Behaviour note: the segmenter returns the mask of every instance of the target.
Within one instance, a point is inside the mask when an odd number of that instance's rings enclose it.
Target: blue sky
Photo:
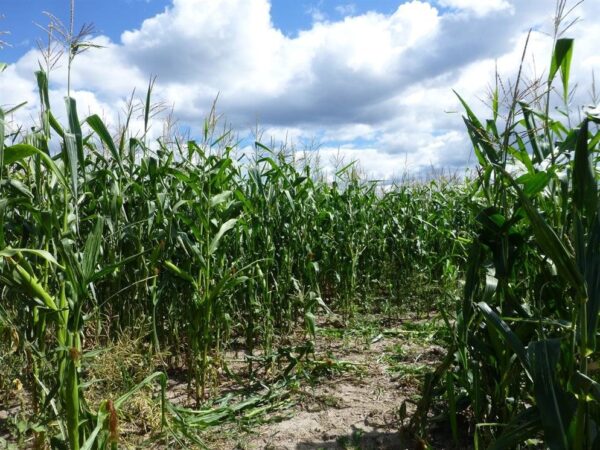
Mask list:
[[[46,10],[67,23],[69,14],[69,0],[4,0],[0,5],[0,13],[4,15],[0,30],[10,30],[10,36],[4,37],[11,45],[3,50],[2,59],[6,62],[14,62],[34,45],[37,39],[44,37],[44,33],[36,24],[43,26],[47,25],[47,17],[43,14]],[[401,2],[397,0],[363,0],[347,1],[325,0],[316,1],[302,0],[271,0],[271,17],[274,25],[287,35],[294,36],[301,30],[311,29],[314,15],[321,14],[331,20],[336,20],[348,15],[359,15],[369,11],[376,11],[388,14],[393,13]],[[76,5],[76,24],[93,23],[97,33],[109,36],[113,41],[118,41],[123,31],[139,27],[144,20],[162,12],[171,5],[171,0],[111,0],[99,2],[95,0],[77,0]]]
[[[109,0],[76,0],[76,25],[92,21],[96,28],[95,43],[102,47],[79,55],[72,68],[72,95],[77,101],[81,116],[97,113],[115,128],[133,88],[141,96],[151,76],[158,76],[153,99],[169,108],[154,118],[152,132],[157,138],[162,133],[165,118],[172,109],[180,130],[197,131],[217,96],[217,109],[243,138],[258,125],[263,141],[292,144],[298,149],[318,147],[322,165],[328,167],[341,160],[357,160],[367,175],[380,179],[427,171],[432,167],[458,171],[474,163],[454,90],[460,93],[483,118],[489,111],[485,100],[497,66],[504,80],[515,77],[528,29],[534,28],[524,70],[529,78],[543,73],[550,58],[553,0]],[[67,21],[69,0],[0,0],[0,29],[12,32],[1,37],[13,46],[0,51],[0,60],[10,64],[0,76],[0,108],[28,103],[10,118],[9,127],[37,120],[37,94],[34,73],[41,61],[34,42],[42,34],[32,22],[46,23],[42,11],[47,9]],[[568,34],[576,39],[572,79],[580,85],[573,104],[588,104],[592,70],[600,74],[600,0],[585,0],[572,14],[581,20]],[[50,74],[52,107],[59,116],[66,91],[66,65],[63,60]]]
[[[47,26],[48,19],[42,12],[47,11],[59,17],[64,23],[68,22],[69,0],[3,0],[0,4],[0,13],[4,15],[4,19],[0,23],[0,29],[7,30],[11,33],[4,38],[12,46],[3,50],[2,59],[8,62],[14,62],[35,44],[36,39],[44,37],[44,32],[35,25]],[[99,2],[95,0],[78,0],[76,4],[76,21],[79,26],[84,23],[94,23],[97,33],[105,34],[115,40],[119,39],[121,33],[127,29],[138,27],[145,19],[163,11],[169,2],[161,0],[111,0]]]

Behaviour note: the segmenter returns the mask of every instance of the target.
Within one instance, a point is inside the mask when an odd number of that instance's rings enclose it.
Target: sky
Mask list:
[[[278,146],[283,141],[299,150],[318,148],[320,162],[327,168],[356,159],[368,177],[389,180],[404,175],[440,170],[458,173],[475,163],[461,116],[461,108],[454,91],[460,93],[482,117],[489,117],[488,94],[496,69],[506,83],[516,75],[527,32],[533,29],[524,68],[528,78],[545,75],[550,58],[555,1],[549,0],[113,0],[109,1],[77,0],[75,22],[77,29],[85,23],[94,23],[94,43],[101,47],[78,55],[72,67],[72,95],[77,100],[81,118],[96,112],[113,126],[117,126],[133,89],[142,97],[151,76],[157,76],[153,98],[170,109],[154,118],[152,132],[159,137],[164,117],[171,110],[180,127],[196,135],[217,97],[217,109],[245,143],[258,127],[262,141]],[[10,45],[0,50],[0,60],[9,64],[0,77],[0,108],[28,102],[11,117],[15,124],[36,121],[38,99],[34,73],[41,60],[36,41],[45,37],[42,29],[48,22],[45,10],[68,22],[68,0],[0,0],[0,30],[11,33],[0,37]],[[569,16],[580,20],[566,34],[576,39],[571,81],[578,84],[571,107],[590,103],[591,74],[600,70],[600,0],[586,0]],[[66,93],[66,63],[63,59],[50,73],[53,111],[60,110]]]

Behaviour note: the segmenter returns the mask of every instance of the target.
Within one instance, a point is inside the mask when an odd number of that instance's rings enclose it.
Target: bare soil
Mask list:
[[[401,433],[402,425],[410,418],[417,400],[424,375],[433,369],[444,356],[444,349],[436,343],[436,327],[428,320],[409,318],[392,320],[370,315],[349,326],[324,317],[319,320],[314,354],[308,364],[312,364],[309,377],[302,378],[286,400],[286,408],[266,415],[250,426],[233,423],[209,428],[199,434],[209,449],[220,450],[249,450],[374,449],[383,450],[425,448]],[[159,410],[150,390],[147,397],[138,394],[120,426],[124,439],[123,448],[139,448],[137,436],[145,440],[159,427]],[[191,406],[187,386],[182,377],[169,379],[167,396],[170,402],[183,406]],[[15,417],[19,409],[14,398],[11,404],[0,405],[0,425]],[[242,352],[228,355],[227,366],[241,373],[246,366]],[[223,384],[217,389],[222,393],[241,388],[232,381],[223,379]],[[0,427],[0,448],[14,440],[6,431],[6,427]],[[435,448],[446,448],[443,438],[437,440]],[[295,341],[305,337],[295,335],[281,339]],[[400,408],[405,402],[406,410]],[[151,448],[163,448],[159,445]]]
[[[211,442],[211,448],[220,449],[314,450],[321,449],[370,449],[387,450],[419,448],[417,443],[402,434],[402,419],[399,408],[407,400],[407,416],[414,410],[413,402],[418,398],[420,385],[424,373],[433,369],[444,353],[442,348],[431,343],[426,336],[403,333],[402,322],[398,321],[385,327],[394,331],[373,336],[367,334],[351,336],[328,336],[322,327],[316,344],[317,356],[324,355],[339,364],[344,364],[345,370],[317,380],[312,386],[303,387],[298,396],[298,401],[287,419],[274,423],[265,424],[246,432],[227,434]]]

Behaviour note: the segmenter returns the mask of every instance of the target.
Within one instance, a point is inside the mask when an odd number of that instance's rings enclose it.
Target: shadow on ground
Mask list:
[[[300,442],[296,446],[296,450],[337,450],[350,449],[373,450],[413,450],[415,446],[413,441],[404,437],[398,432],[382,432],[378,431],[364,432],[358,428],[352,427],[353,431],[347,435],[335,436],[324,436],[323,440],[309,441]]]

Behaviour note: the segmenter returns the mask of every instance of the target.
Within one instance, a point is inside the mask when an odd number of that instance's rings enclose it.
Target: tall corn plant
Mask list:
[[[594,124],[600,123],[598,117],[586,116],[576,129],[549,115],[549,103],[537,108],[524,97],[521,82],[517,80],[508,109],[501,119],[498,89],[493,94],[493,119],[481,122],[461,98],[466,114],[464,120],[479,162],[477,213],[478,235],[472,242],[467,266],[463,300],[456,317],[456,340],[446,361],[429,379],[415,421],[423,420],[436,383],[445,389],[454,436],[458,439],[457,414],[468,405],[473,415],[476,447],[488,443],[491,449],[515,448],[529,439],[540,437],[550,449],[574,449],[595,448],[599,445],[600,389],[592,364],[595,359],[600,301],[600,224],[598,196],[598,155],[600,134]],[[568,117],[569,79],[574,42],[570,39],[556,38],[547,83],[546,103],[550,102],[553,83],[560,72],[562,81],[561,97]],[[515,176],[515,167],[522,173]]]
[[[96,414],[86,405],[80,371],[82,360],[87,355],[81,345],[85,321],[98,304],[96,284],[131,260],[113,261],[100,265],[102,254],[107,250],[104,241],[106,218],[100,213],[82,214],[80,206],[88,194],[87,174],[96,163],[94,151],[86,155],[84,138],[74,99],[66,98],[69,127],[63,128],[53,116],[48,99],[48,84],[45,72],[37,72],[42,107],[41,126],[20,143],[6,146],[2,136],[2,178],[3,204],[0,225],[1,244],[0,255],[1,280],[4,290],[20,318],[22,338],[30,347],[28,354],[31,376],[26,381],[33,398],[35,411],[41,419],[59,421],[59,435],[50,438],[57,445],[67,445],[72,449],[102,447],[115,433],[108,418],[125,399],[103,403]],[[60,151],[54,155],[49,154],[52,127],[60,141]],[[109,143],[106,129],[99,119],[93,117],[88,120]],[[50,437],[40,431],[36,442],[41,448]],[[164,383],[164,375],[157,373],[146,382],[159,378]]]

